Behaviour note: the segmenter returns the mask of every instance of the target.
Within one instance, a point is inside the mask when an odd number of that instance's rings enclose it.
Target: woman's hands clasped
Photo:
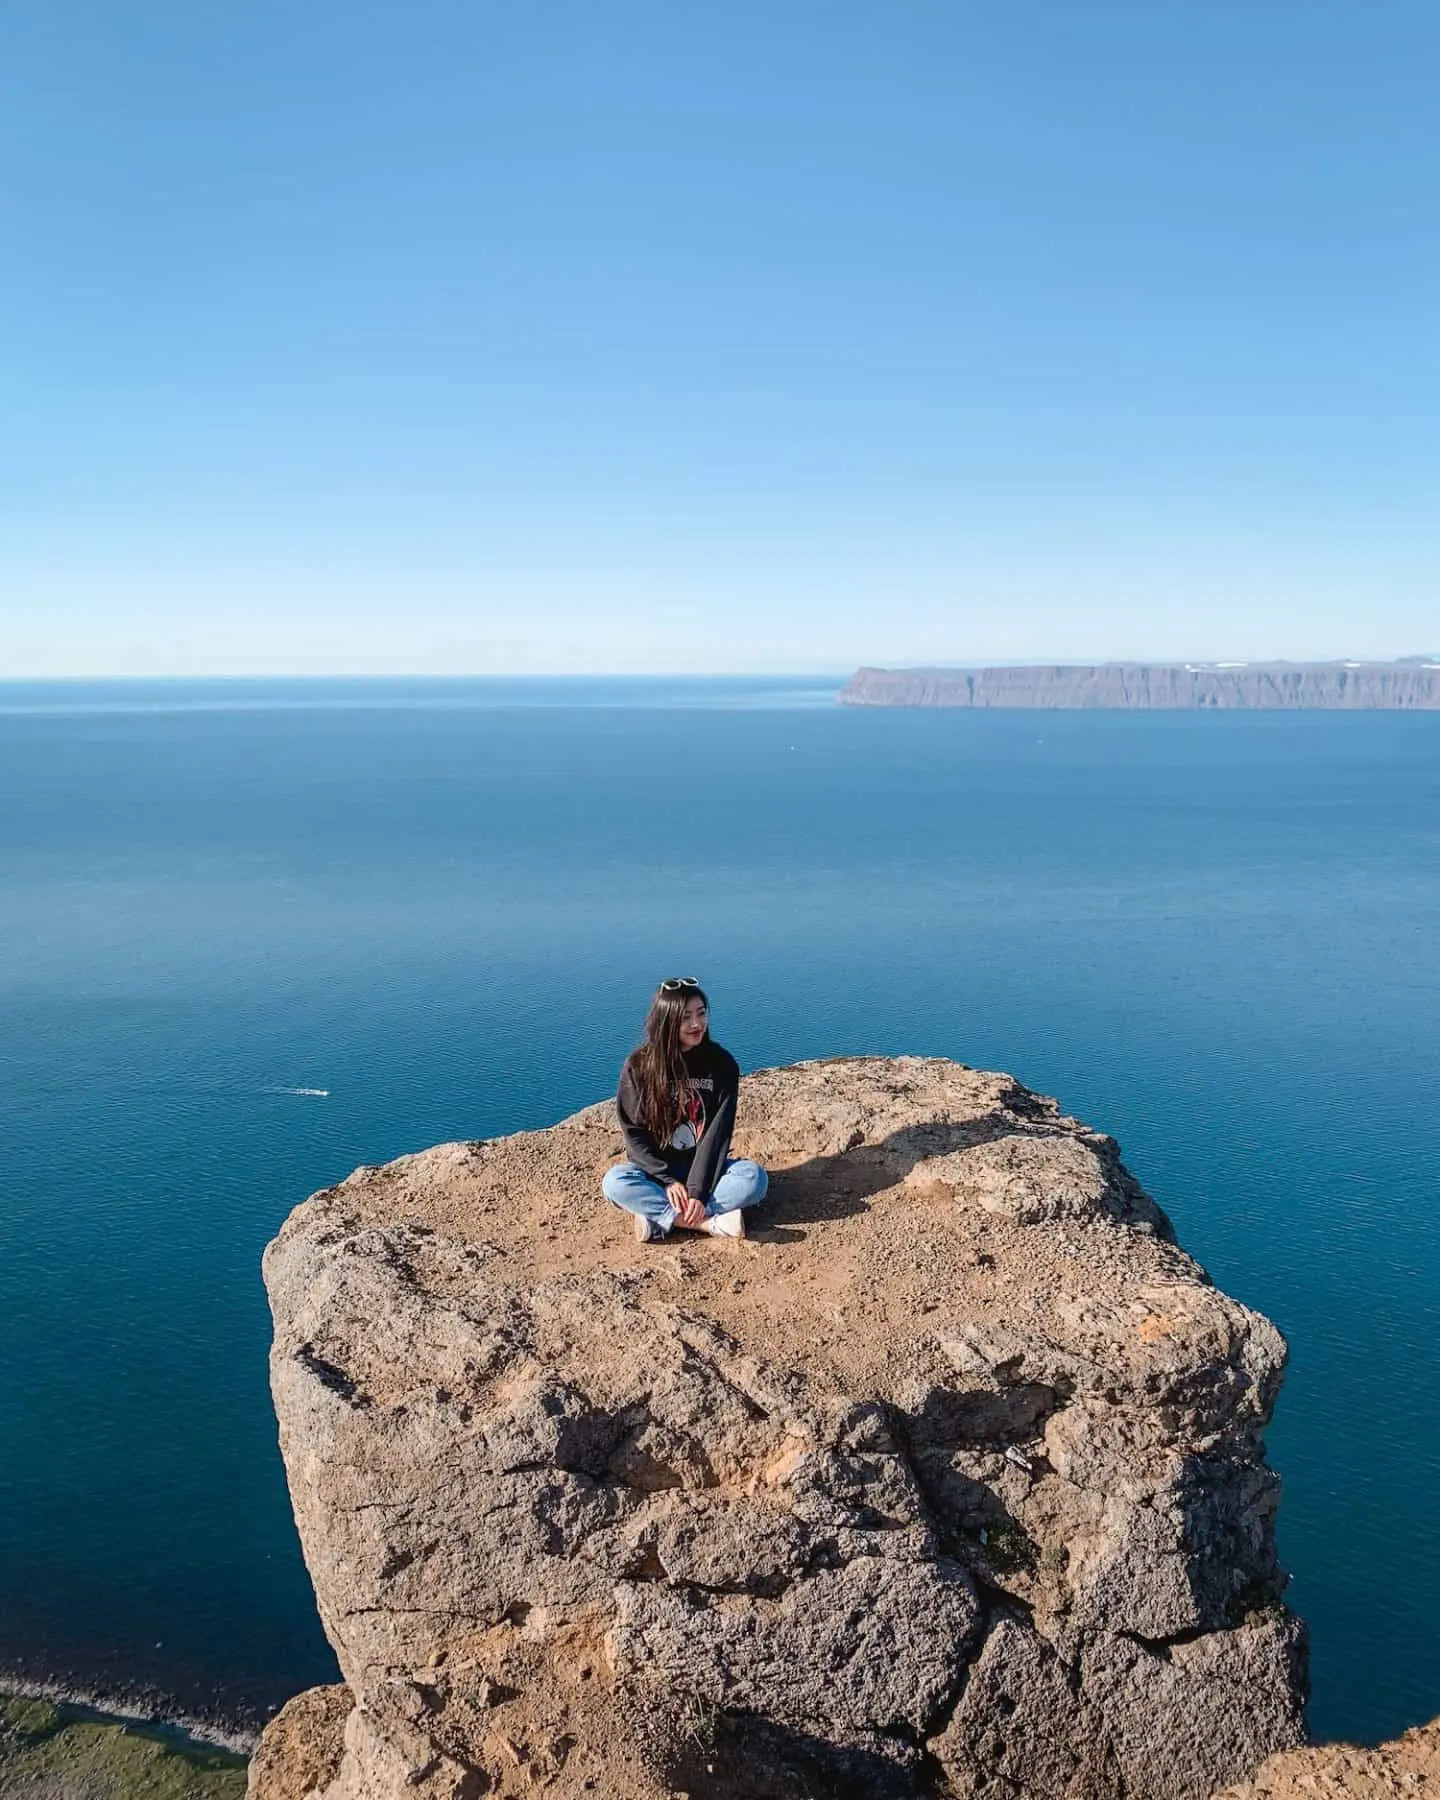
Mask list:
[[[703,1201],[691,1195],[683,1182],[675,1181],[666,1186],[666,1196],[676,1215],[676,1224],[686,1229],[697,1230],[702,1229],[706,1216],[705,1205]]]

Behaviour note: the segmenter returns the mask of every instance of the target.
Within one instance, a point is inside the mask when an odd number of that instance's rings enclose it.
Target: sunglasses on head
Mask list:
[[[671,992],[691,988],[698,988],[700,984],[696,978],[676,978],[664,980],[660,983],[661,992]]]

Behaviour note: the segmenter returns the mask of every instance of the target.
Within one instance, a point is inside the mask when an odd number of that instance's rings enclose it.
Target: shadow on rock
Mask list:
[[[795,1165],[772,1170],[765,1205],[755,1221],[757,1233],[773,1232],[778,1239],[804,1239],[804,1226],[865,1213],[870,1198],[902,1182],[920,1162],[1013,1133],[1014,1118],[998,1113],[959,1124],[936,1124],[899,1130],[873,1145],[857,1142],[838,1153],[817,1156]]]
[[[668,1781],[693,1800],[911,1800],[925,1792],[919,1754],[901,1742],[879,1748],[839,1745],[798,1729],[750,1714],[721,1712],[696,1723],[667,1772]]]

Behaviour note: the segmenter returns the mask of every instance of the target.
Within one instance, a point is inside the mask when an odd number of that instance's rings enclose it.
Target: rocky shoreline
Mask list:
[[[12,1666],[0,1666],[0,1697],[44,1702],[93,1719],[123,1727],[137,1727],[201,1749],[216,1749],[247,1758],[257,1744],[266,1719],[237,1717],[220,1711],[200,1713],[182,1707],[171,1695],[141,1686],[103,1690],[72,1680],[34,1676]]]
[[[30,1682],[0,1687],[0,1793],[18,1800],[240,1800],[247,1786],[249,1744],[218,1744],[212,1734],[203,1737],[154,1717],[98,1708],[68,1694],[42,1691],[49,1685]]]

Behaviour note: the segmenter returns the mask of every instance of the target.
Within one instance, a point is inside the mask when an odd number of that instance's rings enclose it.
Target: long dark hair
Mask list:
[[[698,984],[688,982],[662,985],[656,991],[645,1022],[645,1037],[629,1059],[638,1094],[641,1122],[660,1145],[666,1143],[687,1112],[689,1081],[680,1040],[680,1029],[687,1004],[698,996],[709,1010],[708,998]]]

